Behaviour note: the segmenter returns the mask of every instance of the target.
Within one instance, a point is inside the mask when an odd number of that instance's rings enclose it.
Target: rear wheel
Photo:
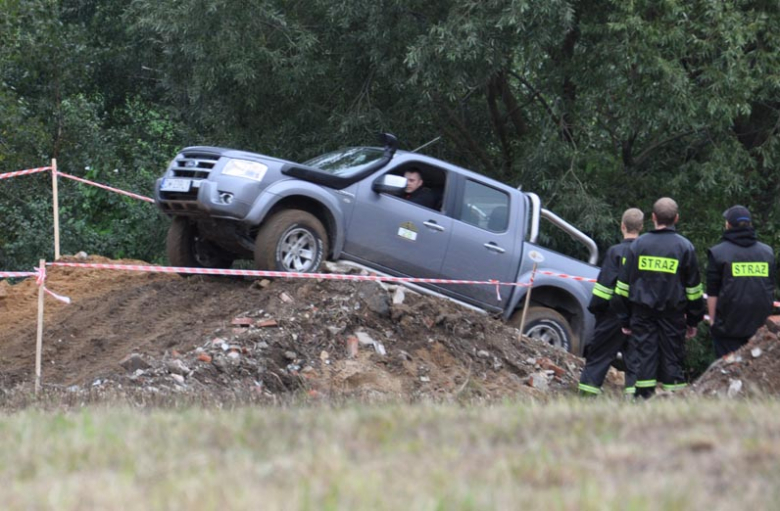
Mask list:
[[[544,307],[530,307],[527,312],[523,332],[524,336],[536,339],[566,351],[571,351],[573,345],[574,335],[570,325],[563,315],[550,308]],[[520,309],[512,318],[509,323],[519,329],[522,316],[522,311]]]
[[[167,255],[170,265],[180,267],[211,268],[228,268],[232,265],[234,257],[200,235],[197,224],[184,217],[175,217],[170,226],[166,241]]]
[[[287,210],[274,215],[261,227],[256,238],[254,258],[256,267],[261,270],[296,272],[314,272],[318,271],[328,251],[327,234],[321,222],[314,216],[306,211],[298,210]]]

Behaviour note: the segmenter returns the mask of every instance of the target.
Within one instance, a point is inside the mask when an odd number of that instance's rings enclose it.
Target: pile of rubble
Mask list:
[[[777,342],[780,331],[780,316],[771,316],[767,321],[766,326],[762,327],[747,344],[738,350],[715,361],[691,387],[691,391],[703,396],[734,397],[755,397],[780,395],[780,347]]]
[[[48,275],[51,288],[64,287],[80,299],[49,314],[45,339],[43,380],[47,388],[74,393],[124,393],[148,395],[185,395],[232,394],[272,399],[294,396],[316,399],[351,397],[410,400],[467,398],[489,400],[520,396],[543,398],[575,392],[583,360],[541,342],[519,337],[518,331],[499,320],[442,299],[421,295],[403,287],[373,281],[311,280],[261,280],[166,276],[129,277],[120,272],[91,272],[54,267]],[[6,387],[31,384],[35,324],[20,324],[0,334]],[[33,286],[6,286],[9,305],[17,292],[31,293]],[[101,289],[95,297],[79,287],[80,280],[86,288]],[[330,271],[357,271],[332,265]],[[15,321],[6,310],[3,321]]]
[[[133,353],[119,363],[125,369],[94,381],[90,385],[135,387],[148,392],[203,392],[214,387],[260,393],[268,397],[298,392],[310,397],[382,397],[404,399],[466,397],[497,398],[520,394],[544,395],[570,391],[576,386],[581,360],[534,340],[520,340],[517,331],[494,319],[440,300],[419,295],[403,288],[374,282],[262,282],[258,284],[268,291],[265,307],[246,311],[204,337],[196,348],[185,352],[172,350],[159,357]]]

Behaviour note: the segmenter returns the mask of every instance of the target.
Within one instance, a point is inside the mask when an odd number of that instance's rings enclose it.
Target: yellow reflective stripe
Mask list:
[[[662,384],[662,388],[665,390],[674,391],[682,389],[686,387],[687,387],[687,383],[680,383],[678,384]]]
[[[601,298],[605,300],[609,300],[612,298],[613,290],[596,282],[592,291],[592,294]]]
[[[656,386],[657,382],[658,381],[654,379],[652,380],[638,380],[636,383],[636,387],[639,388],[651,388]]]
[[[636,387],[626,387],[624,393],[628,395],[632,395],[636,393]]]
[[[643,271],[649,271],[676,274],[679,263],[678,259],[641,255],[638,260],[638,270]]]
[[[685,289],[688,300],[696,300],[703,297],[703,288],[702,283],[698,285],[690,288]]]
[[[615,294],[622,296],[627,298],[629,295],[629,285],[620,281],[617,281],[616,284],[615,291],[614,289]]]
[[[732,262],[732,276],[737,277],[769,277],[769,267],[767,262]]]
[[[579,383],[578,387],[581,392],[583,392],[593,394],[600,394],[602,390],[596,387],[581,383]]]

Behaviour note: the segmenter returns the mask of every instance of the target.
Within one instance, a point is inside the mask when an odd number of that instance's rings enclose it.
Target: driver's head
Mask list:
[[[417,170],[413,169],[405,172],[404,176],[407,180],[406,193],[412,193],[423,185],[423,181],[420,172]]]

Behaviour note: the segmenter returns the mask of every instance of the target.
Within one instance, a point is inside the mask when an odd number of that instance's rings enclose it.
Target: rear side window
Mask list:
[[[466,180],[460,212],[459,220],[474,226],[496,233],[505,232],[508,226],[509,212],[509,196],[504,192],[471,180]]]

